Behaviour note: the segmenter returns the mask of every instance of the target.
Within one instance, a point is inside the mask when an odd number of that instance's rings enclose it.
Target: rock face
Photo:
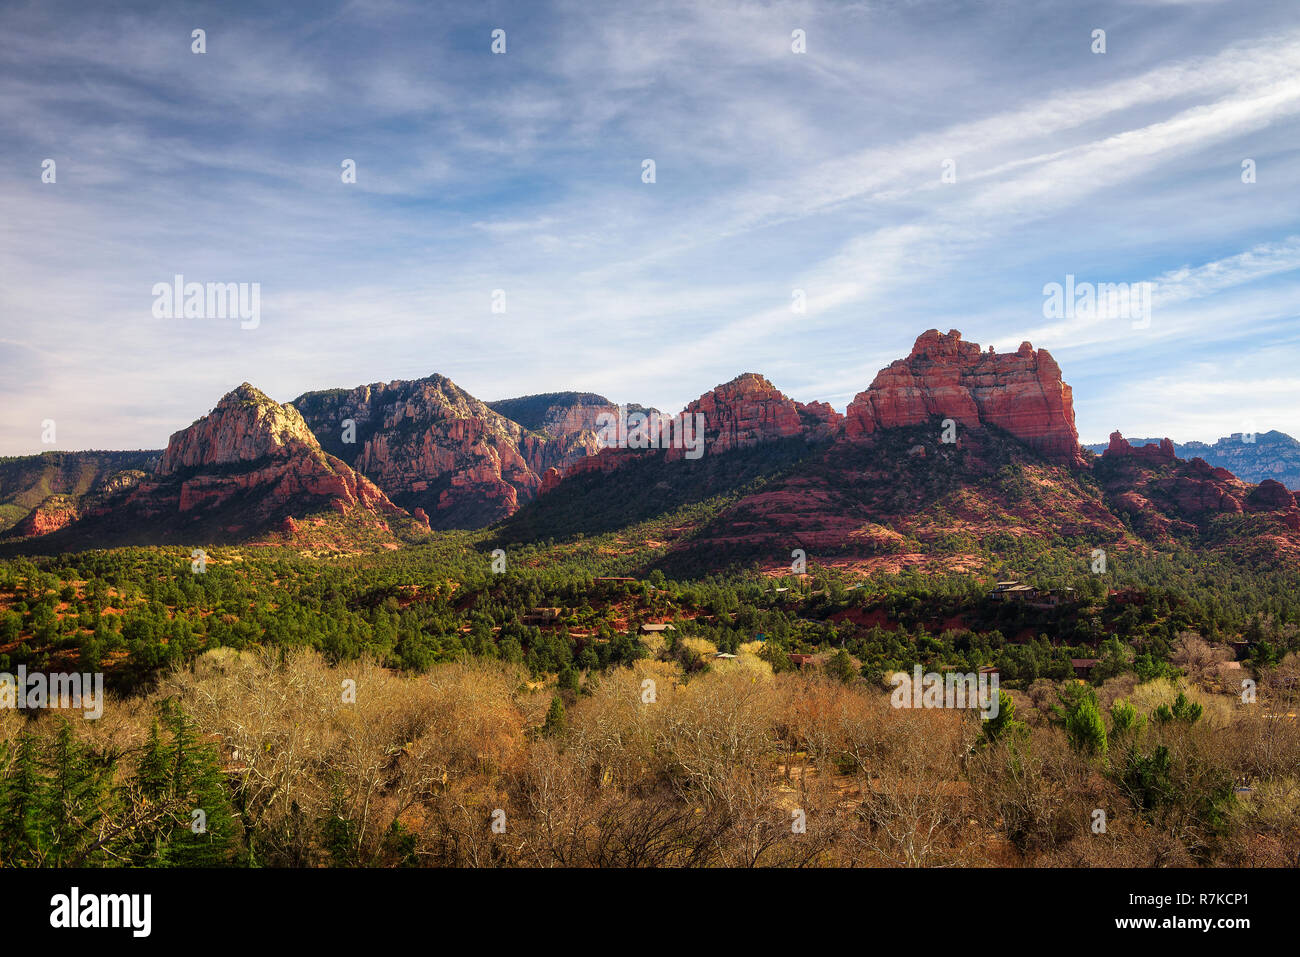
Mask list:
[[[803,433],[804,426],[796,403],[779,391],[763,376],[753,373],[744,373],[706,393],[686,407],[684,414],[691,416],[701,412],[704,416],[706,453],[717,454],[774,440],[798,436]]]
[[[1155,444],[1132,445],[1115,431],[1095,470],[1098,479],[1111,497],[1118,512],[1127,512],[1134,524],[1143,534],[1156,538],[1207,531],[1217,516],[1268,512],[1283,528],[1300,529],[1300,513],[1295,496],[1278,482],[1267,480],[1256,487],[1244,482],[1222,467],[1212,466],[1200,457],[1186,461],[1176,456],[1174,443],[1166,438]]]
[[[564,528],[587,520],[595,531],[622,527],[631,500],[672,507],[724,492],[745,491],[692,540],[711,568],[729,548],[789,555],[792,542],[902,567],[913,561],[898,550],[931,541],[960,565],[954,546],[995,533],[1073,537],[1099,542],[1137,538],[1230,545],[1242,535],[1300,556],[1300,498],[1275,480],[1252,485],[1200,457],[1184,460],[1170,440],[1135,445],[1114,432],[1101,457],[1084,460],[1077,446],[1070,392],[1051,356],[1025,343],[1014,355],[998,356],[933,329],[919,337],[909,356],[882,370],[842,416],[824,402],[795,403],[759,374],[745,373],[690,402],[681,415],[702,426],[705,461],[699,469],[682,448],[597,448],[601,417],[619,411],[608,399],[588,393],[556,393],[484,404],[442,376],[307,394],[282,406],[245,382],[157,453],[66,453],[0,461],[0,502],[22,517],[4,547],[29,550],[177,542],[241,541],[263,537],[331,547],[427,537],[431,528],[477,527],[506,518],[536,494],[551,493],[517,522],[532,534],[554,519]],[[935,424],[948,417],[960,424],[958,443],[944,443]]]
[[[597,452],[599,415],[618,413],[617,407],[602,396],[586,393],[554,393],[483,403],[440,374],[422,379],[373,384],[352,389],[308,393],[293,401],[324,448],[346,461],[381,487],[399,506],[424,511],[433,529],[483,527],[508,516],[539,493],[547,469],[567,467]],[[344,431],[350,420],[351,435]]]
[[[1223,468],[1245,481],[1261,483],[1270,479],[1280,483],[1290,490],[1300,490],[1300,441],[1278,430],[1255,434],[1236,433],[1222,438],[1212,444],[1196,441],[1174,445],[1176,456],[1185,459],[1201,458],[1211,465]],[[1160,440],[1153,438],[1129,439],[1135,447],[1150,444],[1158,444]],[[1105,451],[1106,445],[1090,445],[1085,447],[1099,453]]]
[[[356,515],[386,529],[386,519],[406,516],[382,491],[339,459],[323,451],[298,410],[291,405],[278,404],[246,382],[220,400],[212,413],[172,436],[156,472],[155,482],[179,481],[178,511],[183,514],[200,510],[211,511],[237,500],[254,524],[283,519],[290,512],[301,514],[324,506],[341,515]]]
[[[300,414],[291,406],[281,406],[246,382],[222,398],[212,412],[186,429],[173,434],[158,466],[157,475],[165,477],[190,469],[234,465],[287,457],[304,447],[318,447],[316,440]]]
[[[1049,353],[1024,342],[1016,354],[1002,355],[981,351],[978,344],[965,342],[955,329],[944,335],[933,329],[918,337],[909,356],[880,371],[869,388],[858,395],[843,416],[825,402],[798,403],[788,398],[761,375],[749,372],[713,389],[688,405],[682,415],[704,414],[707,455],[718,454],[767,442],[802,437],[810,442],[845,440],[865,443],[884,430],[917,426],[938,418],[952,418],[961,428],[999,427],[1055,464],[1082,465],[1069,386],[1062,381],[1060,369]],[[558,467],[564,476],[616,469],[643,453],[606,449],[591,457]],[[666,453],[670,460],[684,458],[679,448]]]
[[[531,444],[524,451],[529,466],[543,478],[549,468],[563,470],[577,461],[596,454],[599,449],[604,416],[619,416],[620,407],[603,396],[591,393],[560,392],[534,395],[486,403],[491,409],[528,430],[545,436],[549,441]],[[638,404],[626,404],[621,411],[627,415],[652,413],[657,411]]]
[[[630,439],[628,448],[599,448],[592,454],[558,466],[557,475],[546,479],[538,494],[547,493],[557,486],[562,478],[595,472],[610,472],[636,461],[641,456],[663,454],[668,461],[687,460],[689,449],[675,441],[684,418],[698,441],[698,416],[703,416],[703,449],[700,454],[719,454],[768,442],[803,436],[811,441],[830,439],[836,432],[842,419],[829,405],[820,402],[804,406],[788,398],[763,376],[753,373],[744,373],[706,393],[690,403],[670,424],[658,419],[659,432],[648,421],[644,427],[649,438],[649,450],[638,449]],[[629,407],[629,417],[641,407]]]
[[[52,534],[72,525],[83,515],[103,509],[106,502],[145,479],[147,473],[133,469],[127,469],[115,473],[100,481],[84,494],[59,494],[48,496],[10,529],[3,537],[16,538],[30,538]]]
[[[543,495],[557,487],[560,482],[562,474],[558,468],[552,467],[545,472],[542,478],[542,482],[538,492],[539,495]]]
[[[507,516],[535,494],[541,479],[528,458],[543,459],[547,439],[502,416],[443,376],[435,375],[424,379],[373,384],[352,389],[308,393],[293,401],[324,448],[341,457],[382,488],[400,506],[423,509],[433,528],[478,527]]]
[[[391,407],[357,459],[357,468],[394,493],[398,500],[423,508],[440,527],[468,527],[490,523],[515,512],[521,497],[526,500],[534,494],[541,481],[521,453],[521,448],[534,442],[500,422],[476,416],[437,420],[428,426],[413,420],[421,405],[404,403]]]
[[[16,524],[13,529],[13,534],[19,537],[28,537],[45,535],[65,528],[79,517],[76,501],[73,497],[65,495],[55,495],[47,498]]]
[[[78,515],[47,532],[59,547],[80,547],[87,541],[117,544],[141,544],[246,540],[269,534],[297,536],[309,530],[341,539],[345,547],[368,535],[391,542],[393,527],[410,528],[416,523],[372,483],[339,459],[323,451],[296,408],[276,403],[246,382],[222,398],[210,414],[172,436],[153,473],[118,473],[92,501],[84,500]]]
[[[815,401],[807,404],[796,402],[795,406],[800,418],[805,434],[812,440],[816,441],[834,438],[839,434],[845,417],[833,409],[828,403]]]
[[[10,529],[36,509],[45,507],[45,514],[33,516],[26,529],[47,528],[55,521],[55,511],[67,512],[63,504],[45,506],[51,496],[65,496],[78,511],[81,504],[130,483],[156,467],[161,451],[84,451],[79,452],[47,452],[43,454],[0,459],[0,534]]]
[[[1166,437],[1158,442],[1137,446],[1130,444],[1118,430],[1109,436],[1109,443],[1104,454],[1116,457],[1127,457],[1156,464],[1171,463],[1177,458],[1173,442]]]
[[[1050,460],[1070,464],[1081,462],[1070,389],[1062,380],[1059,366],[1046,350],[1036,350],[1026,341],[1015,354],[1003,355],[981,351],[978,344],[963,341],[955,329],[945,335],[930,329],[917,338],[910,354],[881,371],[867,390],[859,394],[848,407],[844,427],[847,438],[862,439],[881,429],[917,425],[936,417],[953,419],[960,427],[998,426]]]

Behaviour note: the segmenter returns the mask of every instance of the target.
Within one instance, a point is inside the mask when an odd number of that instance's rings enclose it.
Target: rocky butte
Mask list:
[[[371,514],[381,526],[385,517],[405,516],[373,483],[322,449],[300,413],[291,405],[280,405],[246,382],[222,398],[212,413],[172,436],[157,469],[156,479],[180,479],[179,512],[222,505],[234,497],[255,489],[259,494],[250,511],[252,518],[265,519],[309,503],[324,503],[342,515],[358,510]]]
[[[705,414],[706,455],[801,436],[809,441],[868,441],[881,430],[912,426],[950,417],[960,428],[999,427],[1055,464],[1082,465],[1070,387],[1063,382],[1060,368],[1047,350],[1036,350],[1026,341],[1016,353],[1001,355],[961,339],[961,332],[929,330],[918,337],[909,355],[880,371],[868,389],[858,394],[842,416],[825,402],[798,403],[790,399],[760,374],[745,373],[699,397],[684,412]],[[544,476],[540,493],[556,488],[562,476],[598,471],[607,472],[635,459],[636,451],[605,449],[596,455]],[[668,459],[682,458],[679,450],[669,450]]]
[[[299,527],[295,519],[310,518],[312,529],[322,524],[321,516],[345,516],[353,531],[364,528],[384,538],[392,533],[391,523],[410,528],[416,523],[378,488],[339,459],[324,452],[294,406],[278,404],[246,382],[223,397],[210,413],[172,436],[153,473],[122,473],[60,527],[48,530],[75,545],[83,539],[152,542],[237,539],[277,531],[295,534]]]
[[[977,343],[965,342],[955,329],[945,335],[931,329],[918,337],[909,355],[878,373],[870,387],[855,398],[846,411],[844,433],[850,439],[862,439],[880,429],[921,424],[934,417],[953,419],[960,427],[997,426],[1051,460],[1068,464],[1082,463],[1074,417],[1071,388],[1063,382],[1060,368],[1050,354],[1024,341],[1015,354],[996,354],[991,347],[983,352]]]
[[[324,448],[341,458],[382,487],[396,503],[408,509],[421,508],[435,527],[470,527],[489,523],[510,514],[536,491],[541,479],[527,461],[525,450],[545,441],[500,415],[440,374],[424,378],[371,384],[349,389],[306,393],[294,401]]]
[[[776,389],[770,381],[756,373],[745,373],[706,393],[686,407],[685,414],[704,414],[706,447],[709,452],[723,452],[777,439],[793,437],[803,434],[804,425],[795,402]]]
[[[1099,479],[1113,497],[1116,505],[1160,532],[1183,530],[1223,514],[1271,513],[1289,528],[1300,531],[1300,493],[1294,493],[1273,479],[1265,479],[1257,485],[1244,482],[1222,467],[1212,466],[1198,456],[1185,461],[1176,456],[1173,442],[1166,438],[1157,443],[1133,446],[1117,431],[1112,434],[1096,471]]]
[[[374,481],[399,505],[420,513],[435,528],[476,528],[501,520],[535,496],[548,469],[564,467],[597,451],[596,419],[618,408],[603,397],[587,393],[552,393],[484,403],[437,373],[425,378],[306,393],[293,401],[324,448]]]

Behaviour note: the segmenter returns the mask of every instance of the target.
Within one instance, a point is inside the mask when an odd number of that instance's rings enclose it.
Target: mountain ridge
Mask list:
[[[1247,434],[1237,433],[1222,437],[1212,444],[1195,440],[1185,443],[1173,442],[1177,457],[1187,459],[1200,457],[1210,465],[1230,469],[1238,478],[1257,483],[1265,479],[1274,479],[1293,491],[1300,490],[1300,441],[1277,429],[1250,436],[1254,441],[1247,441]],[[1135,446],[1159,444],[1162,438],[1130,438],[1129,443]],[[1088,443],[1083,448],[1099,453],[1105,450],[1107,443]]]
[[[707,391],[672,418],[630,405],[616,447],[601,447],[614,405],[597,393],[555,392],[484,403],[442,375],[306,393],[281,406],[247,382],[223,396],[211,413],[174,434],[152,470],[84,500],[50,497],[18,530],[33,547],[67,547],[107,540],[222,538],[298,544],[334,535],[336,547],[352,536],[396,548],[436,529],[495,527],[502,542],[603,533],[676,514],[676,526],[663,528],[663,559],[687,567],[811,548],[867,567],[960,566],[1004,533],[1051,545],[1127,548],[1220,547],[1242,542],[1283,557],[1300,553],[1300,508],[1294,495],[1271,478],[1254,485],[1200,459],[1182,460],[1168,439],[1155,446],[1132,445],[1116,433],[1098,458],[1078,446],[1071,391],[1052,355],[1027,343],[1005,355],[931,328],[919,336],[909,354],[882,369],[841,415],[824,402],[797,403],[759,373],[745,372]]]

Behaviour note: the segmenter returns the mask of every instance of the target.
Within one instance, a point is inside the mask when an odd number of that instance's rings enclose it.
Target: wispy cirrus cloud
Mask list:
[[[1187,400],[1217,367],[1225,384],[1253,378],[1233,363],[1274,361],[1250,413],[1265,427],[1300,433],[1289,392],[1294,341],[1300,154],[1300,36],[1288,3],[1099,3],[1084,16],[1067,0],[1011,10],[962,4],[660,2],[591,6],[574,2],[447,8],[389,0],[275,7],[140,4],[124,11],[59,1],[8,5],[0,15],[0,191],[7,229],[0,233],[1,453],[41,451],[39,421],[57,411],[61,446],[157,446],[245,378],[283,400],[307,389],[443,372],[483,398],[575,388],[673,409],[741,371],[762,371],[795,397],[845,403],[926,327],[957,328],[981,342],[1049,345],[1075,387],[1081,431],[1206,437],[1245,414],[1252,395],[1237,388],[1204,405]],[[263,321],[258,329],[151,318],[149,287],[172,275],[263,284]],[[1157,282],[1156,315],[1140,336],[1124,323],[1044,320],[1041,288],[1070,272],[1090,281]],[[507,29],[508,53],[491,55],[489,32]],[[39,182],[43,158],[58,160],[58,184]],[[190,53],[192,28],[208,30],[208,53]],[[1108,53],[1089,52],[1094,27],[1108,29]],[[489,312],[492,290],[506,290],[507,314]],[[807,31],[808,53],[791,53],[792,29]],[[340,182],[344,158],[356,160],[357,183]],[[657,183],[641,182],[643,159],[657,161]],[[1241,182],[1244,158],[1258,163],[1257,182]],[[794,288],[806,291],[807,312],[790,311]],[[1134,370],[1161,369],[1132,390]],[[941,181],[944,161],[955,161],[956,182]]]

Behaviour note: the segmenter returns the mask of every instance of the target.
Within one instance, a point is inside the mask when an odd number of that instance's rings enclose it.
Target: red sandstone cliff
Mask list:
[[[1036,350],[1026,341],[1015,354],[999,355],[992,351],[982,352],[978,344],[963,341],[955,329],[945,335],[931,329],[917,338],[910,354],[881,371],[867,390],[859,394],[848,407],[844,425],[846,437],[859,440],[881,429],[921,424],[935,417],[953,419],[959,427],[998,426],[1050,459],[1065,463],[1081,463],[1070,388],[1062,381],[1060,368],[1046,350]]]
[[[81,516],[56,532],[71,541],[99,537],[126,542],[211,541],[247,539],[274,532],[297,534],[299,530],[334,536],[336,519],[346,519],[347,540],[366,534],[391,541],[393,527],[414,528],[416,523],[378,488],[339,459],[323,451],[299,413],[290,405],[280,405],[246,382],[222,398],[212,412],[172,436],[153,474],[137,477],[124,474],[108,484],[93,506],[82,510]]]
[[[716,454],[757,444],[800,436],[810,441],[866,441],[882,430],[924,424],[935,418],[951,418],[962,428],[998,426],[1054,463],[1082,465],[1069,386],[1062,381],[1060,368],[1046,350],[1035,350],[1025,342],[1015,354],[999,355],[964,341],[955,329],[944,335],[932,329],[918,337],[909,356],[880,371],[869,388],[858,394],[843,416],[825,402],[798,403],[791,400],[760,375],[748,372],[714,389],[688,405],[682,415],[704,414],[706,454]],[[563,476],[616,469],[642,452],[611,449],[559,469]],[[680,448],[668,451],[669,459],[684,458]],[[547,480],[544,491],[556,487],[559,478]]]
[[[338,458],[324,452],[299,412],[291,405],[279,405],[247,382],[221,399],[212,413],[172,436],[156,472],[156,480],[179,480],[177,512],[214,511],[236,501],[248,524],[254,525],[325,507],[338,514],[352,516],[386,532],[388,519],[408,517],[381,490]]]
[[[324,448],[341,458],[377,484],[400,506],[422,509],[434,528],[481,527],[511,514],[540,487],[540,475],[528,461],[546,444],[546,437],[535,434],[500,415],[441,375],[421,379],[372,384],[350,389],[308,393],[293,401]]]
[[[802,435],[804,427],[797,404],[778,390],[763,376],[753,373],[745,373],[706,393],[686,407],[683,414],[691,416],[701,412],[704,416],[706,449],[708,453],[720,453],[769,441]]]
[[[1250,513],[1266,514],[1286,529],[1300,530],[1300,512],[1296,496],[1275,480],[1266,480],[1256,486],[1241,480],[1224,468],[1211,466],[1199,457],[1186,461],[1176,457],[1173,442],[1167,438],[1156,444],[1133,446],[1118,432],[1113,432],[1096,470],[1096,475],[1119,509],[1128,513],[1134,524],[1145,533],[1156,537],[1207,529],[1217,516]]]
[[[18,537],[29,537],[49,534],[67,527],[79,517],[77,503],[72,497],[65,495],[54,495],[46,498],[14,526],[12,534]]]

